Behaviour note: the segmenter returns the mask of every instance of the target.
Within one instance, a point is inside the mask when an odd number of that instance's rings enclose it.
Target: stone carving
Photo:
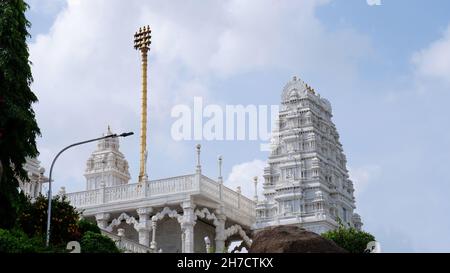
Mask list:
[[[225,238],[229,238],[231,236],[235,234],[239,234],[240,236],[244,241],[247,245],[249,247],[250,247],[252,243],[251,239],[250,239],[242,228],[241,226],[236,224],[230,227],[225,230]]]
[[[130,216],[125,213],[122,213],[119,217],[113,220],[112,220],[111,224],[107,226],[105,230],[109,232],[112,232],[113,228],[121,224],[121,223],[124,219],[128,225],[134,224],[133,225],[133,227],[136,229],[139,224],[139,223],[134,217]]]
[[[162,211],[159,212],[152,217],[152,221],[157,221],[163,219],[166,215],[170,217],[171,218],[176,218],[180,224],[182,221],[183,215],[177,214],[179,213],[175,210],[173,210],[168,207],[164,207]]]
[[[334,219],[339,216],[348,225],[360,228],[363,223],[356,217],[352,218],[355,208],[354,189],[346,168],[346,160],[336,127],[333,122],[331,105],[301,79],[294,77],[285,87],[282,94],[281,109],[279,113],[277,126],[274,130],[276,137],[272,152],[268,160],[268,165],[264,171],[264,199],[261,203],[256,200],[256,222],[252,227],[257,230],[281,224],[299,224],[307,230],[313,230],[315,225],[320,225],[323,232],[340,226]],[[332,203],[339,205],[333,208]]]
[[[204,218],[208,220],[213,220],[213,223],[216,228],[219,224],[219,223],[218,219],[214,213],[208,212],[210,211],[206,208],[204,208],[201,210],[197,209],[195,212],[195,216],[200,218]]]

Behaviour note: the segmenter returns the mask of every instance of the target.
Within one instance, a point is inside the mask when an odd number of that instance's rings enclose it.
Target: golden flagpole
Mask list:
[[[146,173],[147,150],[146,146],[147,134],[147,71],[148,53],[150,49],[151,39],[151,31],[149,26],[145,26],[138,29],[140,30],[134,34],[134,49],[141,51],[142,63],[142,89],[141,112],[141,123],[140,146],[140,160],[139,183],[145,182],[147,174]]]

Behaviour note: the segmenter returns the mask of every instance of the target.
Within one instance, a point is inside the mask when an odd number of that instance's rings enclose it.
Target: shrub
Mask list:
[[[9,231],[9,230],[0,229],[0,253],[34,253],[43,251],[45,248],[42,240],[38,238],[29,238],[24,232],[16,230]]]
[[[51,234],[50,241],[53,245],[65,245],[67,242],[80,239],[81,235],[78,228],[79,213],[70,204],[65,197],[56,196],[52,200]],[[18,227],[24,231],[29,237],[39,237],[44,238],[47,226],[47,217],[48,199],[41,195],[33,202],[29,201],[25,204],[24,204],[18,219]]]
[[[97,234],[101,234],[100,228],[98,227],[96,223],[93,222],[86,219],[80,219],[82,220],[78,221],[78,230],[82,236],[89,231]]]
[[[118,248],[116,246],[114,241],[107,237],[100,234],[89,231],[87,231],[82,238],[80,244],[82,253],[118,253],[120,252]]]
[[[339,246],[345,249],[351,253],[363,253],[366,248],[367,244],[372,241],[375,241],[375,237],[369,233],[362,231],[357,230],[354,228],[346,228],[341,225],[338,229],[329,231],[321,235],[326,238],[335,242]]]

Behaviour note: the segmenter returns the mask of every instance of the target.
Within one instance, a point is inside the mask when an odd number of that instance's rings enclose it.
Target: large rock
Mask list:
[[[347,251],[337,245],[332,241],[324,238],[317,234],[295,226],[278,226],[274,227],[269,227],[257,232],[254,237],[252,245],[248,253],[347,253]]]

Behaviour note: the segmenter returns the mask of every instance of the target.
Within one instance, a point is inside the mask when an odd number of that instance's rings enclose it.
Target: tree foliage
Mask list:
[[[120,251],[119,250],[113,241],[109,238],[100,234],[89,231],[84,234],[84,235],[81,240],[81,252],[84,253],[119,253]]]
[[[33,203],[28,197],[23,201],[15,229],[11,230],[0,229],[0,253],[29,253],[33,252],[56,253],[67,253],[67,243],[71,241],[76,241],[80,242],[82,252],[89,253],[116,253],[120,252],[112,239],[101,234],[100,228],[92,221],[85,219],[80,219],[80,213],[63,197],[57,196],[52,199],[52,210],[50,246],[45,247],[45,239],[47,223],[47,208],[48,200],[45,196],[40,196]]]
[[[73,240],[80,240],[81,234],[78,224],[79,218],[79,214],[74,207],[72,207],[65,197],[56,196],[52,200],[51,234],[50,241],[53,245],[64,245]],[[26,205],[23,208],[18,219],[18,227],[22,229],[29,237],[44,237],[46,233],[47,219],[48,199],[41,195],[33,202],[28,201]]]
[[[44,252],[44,246],[43,241],[38,238],[30,238],[23,232],[19,230],[10,230],[0,229],[0,253],[29,253]]]
[[[23,167],[27,157],[37,157],[36,136],[40,134],[32,106],[38,99],[31,90],[30,85],[33,80],[30,67],[29,56],[26,40],[29,36],[27,29],[30,25],[25,16],[28,5],[22,0],[0,0],[0,163],[2,171],[0,178],[0,227],[11,228],[14,224],[17,211],[18,189],[18,179],[28,181],[27,175]]]
[[[80,233],[83,234],[87,233],[89,231],[94,233],[101,234],[100,228],[98,227],[96,223],[93,222],[86,219],[81,219],[78,223],[78,228]]]
[[[329,231],[321,235],[326,238],[335,242],[339,246],[345,249],[351,253],[363,253],[366,248],[367,244],[372,241],[375,241],[375,237],[369,233],[363,231],[357,230],[353,227],[349,228],[345,228],[342,224],[338,229]]]

